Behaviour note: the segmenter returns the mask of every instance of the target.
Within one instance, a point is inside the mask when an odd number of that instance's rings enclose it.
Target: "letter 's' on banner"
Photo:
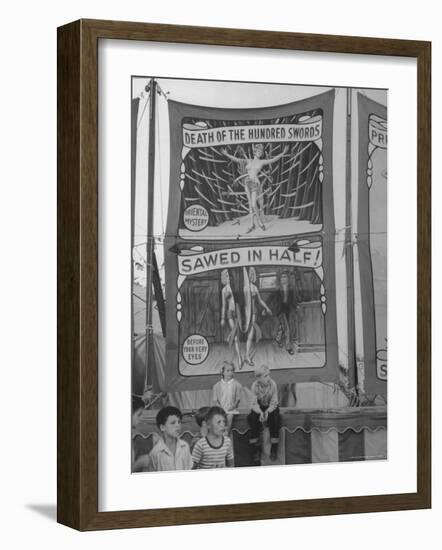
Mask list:
[[[255,366],[265,364],[269,366],[277,383],[321,380],[335,382],[339,377],[335,284],[335,236],[332,153],[334,90],[298,102],[260,109],[225,109],[201,107],[169,101],[170,135],[170,177],[167,225],[164,249],[166,280],[166,389],[170,391],[209,388],[216,382],[225,360],[234,365],[236,378],[245,386],[251,383]],[[379,129],[377,140],[383,139]]]

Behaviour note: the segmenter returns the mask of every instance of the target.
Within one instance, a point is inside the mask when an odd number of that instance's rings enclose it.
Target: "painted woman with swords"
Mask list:
[[[262,230],[266,229],[263,219],[263,203],[262,198],[263,194],[261,181],[259,177],[264,167],[269,165],[275,162],[284,156],[288,150],[287,145],[281,153],[270,159],[263,159],[264,151],[264,145],[260,143],[252,144],[253,158],[248,158],[242,159],[228,153],[225,148],[221,149],[222,153],[231,160],[240,165],[240,170],[244,173],[239,177],[244,179],[243,185],[246,192],[248,202],[250,217],[250,226],[247,232],[248,234],[255,229],[255,220]]]

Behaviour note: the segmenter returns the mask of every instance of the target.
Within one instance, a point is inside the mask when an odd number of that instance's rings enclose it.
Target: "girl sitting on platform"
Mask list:
[[[221,380],[216,383],[213,388],[213,404],[220,407],[225,411],[227,419],[226,429],[229,436],[231,432],[234,415],[239,414],[238,408],[241,398],[242,386],[238,381],[234,379],[234,365],[230,362],[224,361],[221,371]]]
[[[247,419],[251,429],[250,438],[250,443],[255,446],[254,462],[260,465],[261,455],[260,433],[264,424],[267,422],[269,428],[271,440],[271,460],[276,460],[281,422],[278,403],[277,385],[270,376],[269,366],[263,365],[254,369],[255,379],[251,388],[252,396],[251,411]]]

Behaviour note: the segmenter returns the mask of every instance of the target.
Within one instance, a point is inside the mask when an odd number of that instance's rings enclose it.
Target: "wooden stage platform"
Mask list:
[[[365,460],[385,460],[387,456],[387,410],[385,406],[377,406],[323,410],[317,409],[281,409],[282,425],[277,460],[273,462],[269,458],[270,444],[267,429],[263,433],[263,448],[262,465],[295,464]],[[253,466],[253,449],[249,443],[247,417],[248,411],[243,410],[235,417],[232,434],[235,456],[235,467]],[[138,425],[133,431],[134,460],[150,452],[159,435],[155,422],[156,411],[145,410]],[[192,446],[199,436],[199,428],[195,421],[194,412],[184,411],[181,437]]]

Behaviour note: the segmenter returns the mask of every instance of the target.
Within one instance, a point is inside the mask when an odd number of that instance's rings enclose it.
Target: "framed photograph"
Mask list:
[[[89,20],[81,20],[58,28],[58,522],[80,530],[123,528],[427,508],[431,507],[430,250],[430,87],[431,45],[427,42]]]

